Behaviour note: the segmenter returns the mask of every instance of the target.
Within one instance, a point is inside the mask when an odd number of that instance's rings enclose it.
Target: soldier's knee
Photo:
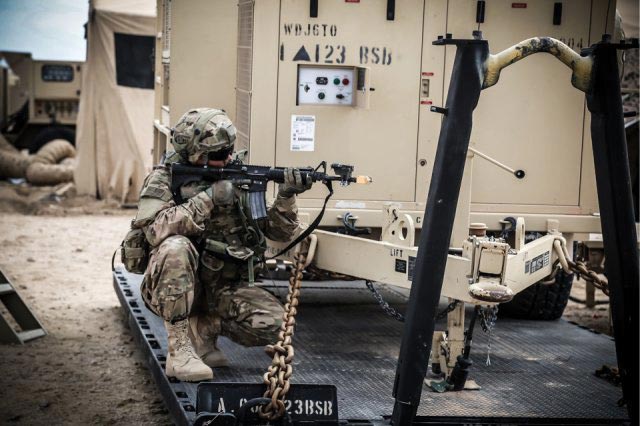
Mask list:
[[[256,312],[241,321],[223,321],[222,328],[222,333],[226,335],[236,342],[246,347],[257,346],[262,346],[275,343],[277,342],[282,322],[282,312]]]
[[[188,238],[181,236],[173,236],[166,239],[152,255],[147,273],[141,288],[143,298],[150,309],[167,321],[172,321],[186,318],[189,314],[193,304],[196,280],[195,275],[197,266],[198,254]]]
[[[176,235],[168,238],[159,245],[157,255],[161,263],[166,264],[168,261],[170,267],[196,269],[198,260],[198,254],[193,245],[188,238],[180,235]]]

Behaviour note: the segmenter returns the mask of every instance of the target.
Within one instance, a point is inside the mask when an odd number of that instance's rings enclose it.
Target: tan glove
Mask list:
[[[213,201],[214,205],[221,206],[229,206],[233,204],[234,198],[234,190],[232,182],[227,180],[214,182],[205,192],[210,196]]]
[[[299,170],[295,168],[285,168],[284,173],[284,183],[280,184],[278,194],[282,198],[289,198],[296,194],[302,193],[311,188],[312,184],[311,179],[307,179],[307,182],[304,181]]]

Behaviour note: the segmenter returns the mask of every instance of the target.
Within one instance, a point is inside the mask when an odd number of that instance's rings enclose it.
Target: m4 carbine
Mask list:
[[[229,180],[248,191],[249,197],[249,203],[252,219],[257,220],[267,216],[265,196],[267,183],[271,181],[278,183],[284,183],[285,177],[285,168],[242,164],[241,162],[233,162],[221,168],[202,166],[185,165],[178,163],[171,163],[171,188],[175,201],[179,204],[183,202],[180,189],[184,185],[191,182]],[[311,224],[293,241],[286,247],[270,258],[274,258],[285,252],[309,235],[319,224],[324,214],[327,203],[333,193],[332,182],[337,181],[342,186],[346,186],[352,183],[363,184],[371,183],[372,179],[367,176],[352,177],[354,167],[350,165],[331,164],[335,175],[326,174],[326,162],[323,161],[317,168],[299,168],[301,176],[306,182],[322,182],[327,186],[329,193],[326,197],[321,211]]]
[[[233,162],[223,167],[213,167],[188,165],[177,163],[171,163],[171,188],[175,201],[180,204],[184,201],[181,197],[180,188],[187,183],[198,181],[208,181],[213,182],[221,180],[230,180],[237,186],[242,187],[248,191],[253,219],[259,219],[266,216],[265,196],[267,183],[271,181],[278,183],[284,183],[285,177],[285,168],[243,164],[238,162]],[[325,201],[325,205],[332,193],[332,182],[339,182],[341,186],[346,186],[352,183],[367,184],[373,180],[367,176],[352,176],[354,167],[350,165],[331,164],[335,175],[329,175],[326,171],[326,163],[322,162],[316,169],[308,167],[298,169],[305,182],[322,182],[328,187],[330,192]]]

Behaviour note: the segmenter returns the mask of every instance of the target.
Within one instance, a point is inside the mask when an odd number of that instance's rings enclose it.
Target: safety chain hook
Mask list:
[[[295,318],[299,301],[300,289],[310,243],[308,238],[300,243],[300,251],[294,256],[295,266],[292,270],[289,280],[289,289],[284,310],[283,321],[280,327],[277,344],[269,345],[264,349],[272,358],[272,362],[267,371],[263,376],[263,381],[268,386],[263,396],[272,400],[269,404],[261,406],[259,410],[259,416],[263,419],[271,421],[281,418],[285,413],[285,399],[290,387],[290,381],[293,371],[292,363],[294,356],[294,350],[292,342],[295,326]]]
[[[597,288],[601,290],[605,295],[609,295],[608,281],[606,277],[601,276],[594,271],[589,269],[583,261],[573,261],[566,247],[566,242],[563,238],[559,238],[554,241],[553,245],[562,268],[568,273],[572,272],[577,274],[586,281],[592,284]]]
[[[574,273],[578,274],[581,278],[590,283],[602,291],[605,295],[609,296],[608,280],[604,277],[601,276],[594,271],[589,269],[584,262],[580,261],[575,262],[569,259],[568,258],[568,263],[570,268]]]

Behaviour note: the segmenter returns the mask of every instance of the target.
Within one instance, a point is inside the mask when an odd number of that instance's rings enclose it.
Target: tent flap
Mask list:
[[[134,4],[134,8],[121,8],[123,2],[118,0],[101,0],[92,2],[92,18],[89,23],[87,34],[87,57],[83,78],[77,126],[76,146],[78,150],[78,161],[74,178],[79,193],[118,200],[122,203],[136,201],[144,178],[151,168],[153,137],[152,129],[154,96],[153,87],[153,53],[156,21],[155,20],[155,1],[145,1],[125,2],[129,5]]]

